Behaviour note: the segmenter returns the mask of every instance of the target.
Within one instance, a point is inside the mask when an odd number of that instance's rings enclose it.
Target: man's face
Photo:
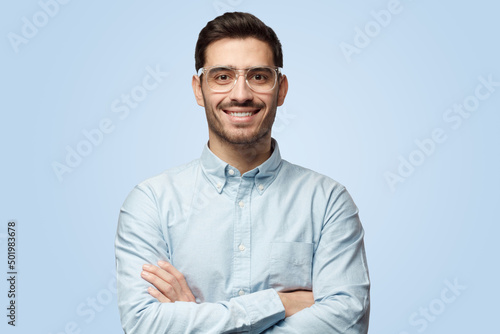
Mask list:
[[[210,138],[233,144],[253,144],[264,138],[270,138],[272,125],[274,121],[277,107],[283,104],[288,88],[286,76],[279,78],[275,88],[267,92],[255,92],[247,86],[242,70],[235,86],[231,91],[222,93],[213,91],[208,87],[202,75],[203,84],[197,76],[193,76],[193,88],[198,104],[205,107],[209,130]],[[227,66],[240,69],[256,66],[274,66],[272,51],[268,44],[254,38],[238,39],[226,38],[210,44],[206,51],[206,61],[203,67],[218,66]],[[243,112],[252,114],[249,116],[241,116]],[[238,117],[235,113],[239,113]]]

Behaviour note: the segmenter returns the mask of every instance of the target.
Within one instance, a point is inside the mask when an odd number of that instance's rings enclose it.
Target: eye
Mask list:
[[[234,70],[227,68],[221,67],[217,67],[210,70],[207,77],[209,82],[210,83],[214,85],[224,85],[232,83],[234,80]]]
[[[247,75],[247,79],[248,79],[250,83],[260,85],[267,84],[274,81],[274,74],[273,70],[266,68],[254,68],[249,71]]]
[[[264,75],[262,74],[255,74],[251,79],[255,81],[260,81],[269,79]]]
[[[229,76],[226,74],[221,74],[217,76],[216,75],[215,80],[220,81],[222,81],[229,80]]]

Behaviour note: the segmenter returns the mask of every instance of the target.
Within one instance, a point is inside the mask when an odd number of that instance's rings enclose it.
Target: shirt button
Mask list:
[[[239,205],[242,209],[244,206],[244,202],[242,201],[241,202],[240,200]]]
[[[247,248],[242,244],[240,244],[238,248],[239,248],[240,251],[243,251]]]
[[[259,186],[258,184],[258,189],[262,191],[264,188],[264,187],[261,183]]]
[[[218,182],[216,186],[219,190],[222,186],[222,185],[219,181],[219,184]]]
[[[235,170],[229,169],[228,173],[231,175],[234,175],[235,172],[233,171]]]
[[[245,292],[242,290],[241,290],[237,293],[241,296],[245,295]]]

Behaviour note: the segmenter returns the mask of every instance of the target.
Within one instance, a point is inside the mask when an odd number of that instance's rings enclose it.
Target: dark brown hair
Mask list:
[[[245,38],[252,37],[267,43],[270,47],[273,53],[274,65],[279,67],[283,67],[283,57],[281,44],[275,32],[254,15],[248,13],[238,12],[228,12],[207,23],[207,24],[200,32],[196,46],[195,53],[195,66],[197,71],[204,66],[206,58],[206,49],[212,43],[225,38]]]

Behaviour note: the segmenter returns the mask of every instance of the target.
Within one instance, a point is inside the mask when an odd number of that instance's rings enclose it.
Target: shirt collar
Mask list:
[[[217,191],[221,193],[229,177],[239,176],[238,170],[234,167],[225,162],[215,155],[209,148],[207,143],[204,147],[200,160],[203,171],[208,180]],[[254,178],[255,185],[257,190],[260,195],[264,193],[276,177],[279,171],[282,161],[277,141],[273,137],[271,140],[271,147],[272,153],[270,157],[260,165],[244,174],[243,177],[249,177]]]

